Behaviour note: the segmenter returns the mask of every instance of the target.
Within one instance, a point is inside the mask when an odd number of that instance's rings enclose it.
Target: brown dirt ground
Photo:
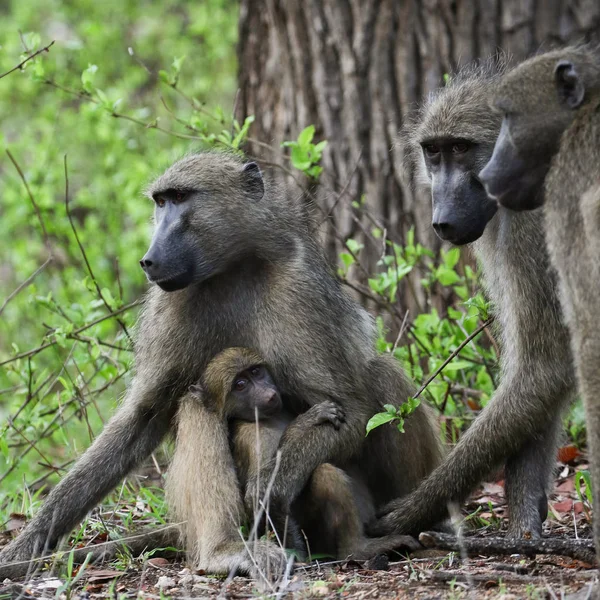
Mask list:
[[[340,598],[355,599],[390,598],[439,599],[481,598],[520,599],[561,599],[585,587],[598,576],[594,565],[562,556],[550,555],[525,556],[520,555],[461,558],[458,554],[435,550],[421,550],[408,557],[394,556],[388,564],[379,564],[380,570],[354,562],[314,562],[310,564],[297,564],[294,573],[278,588],[261,588],[256,582],[244,577],[220,578],[189,570],[179,561],[160,558],[129,560],[125,570],[112,564],[88,566],[69,590],[60,589],[66,580],[45,572],[25,582],[0,582],[0,598],[56,598],[68,600],[141,599],[244,598],[273,596],[279,598]],[[574,482],[574,473],[586,465],[579,464],[575,467],[562,465],[544,532],[546,537],[583,538],[590,536],[590,509],[579,501]],[[477,536],[500,535],[507,525],[502,480],[481,485],[467,506],[471,522],[477,525]]]

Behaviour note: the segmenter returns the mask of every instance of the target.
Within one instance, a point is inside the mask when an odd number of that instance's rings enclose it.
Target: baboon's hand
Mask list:
[[[242,569],[249,573],[251,576],[259,582],[276,583],[280,580],[285,572],[288,560],[288,557],[283,548],[270,541],[259,540],[254,543],[248,544],[248,555]]]
[[[397,499],[390,502],[379,510],[375,519],[370,522],[367,526],[367,532],[369,536],[378,537],[393,534],[405,534],[414,533],[409,527],[406,517],[410,512],[410,495],[401,499]]]
[[[37,535],[34,531],[33,535],[26,529],[22,534],[0,551],[0,564],[3,565],[14,562],[30,560],[40,555],[45,543],[45,535]]]
[[[331,400],[327,400],[312,406],[305,414],[306,420],[312,420],[314,425],[318,425],[328,423],[332,424],[336,429],[340,429],[341,425],[345,422],[345,413],[341,406],[336,402]]]

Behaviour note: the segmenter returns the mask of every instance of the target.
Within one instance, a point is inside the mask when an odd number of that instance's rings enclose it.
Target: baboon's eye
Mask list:
[[[235,380],[233,388],[237,391],[241,391],[245,389],[248,383],[247,379],[242,378]]]
[[[457,142],[452,145],[452,152],[456,154],[461,154],[467,152],[469,148],[469,144],[465,142]]]
[[[440,149],[439,145],[432,143],[428,143],[423,146],[424,149],[427,154],[431,156],[436,155],[440,153]]]
[[[176,191],[174,197],[175,203],[179,203],[183,202],[186,198],[187,194],[184,192],[180,191]]]
[[[155,198],[155,202],[157,206],[163,208],[166,202],[164,198],[159,196]]]

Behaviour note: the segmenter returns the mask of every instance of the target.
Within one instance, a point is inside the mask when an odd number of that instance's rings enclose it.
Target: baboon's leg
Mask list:
[[[595,510],[593,522],[596,553],[600,556],[600,412],[600,372],[598,368],[598,357],[600,357],[600,340],[597,338],[590,340],[577,343],[576,353],[578,357],[578,369],[581,389],[585,407],[587,439],[589,458],[589,469],[591,476],[593,491],[593,498]],[[597,593],[600,598],[600,588]]]
[[[306,521],[308,527],[308,536],[311,552],[332,554],[339,559],[352,558],[356,560],[366,560],[378,554],[389,552],[397,548],[416,548],[420,546],[411,536],[392,535],[375,538],[367,538],[364,534],[364,522],[360,515],[373,513],[372,499],[366,488],[360,481],[354,480],[344,471],[327,463],[318,467],[314,472],[305,490],[296,505],[301,526]]]
[[[548,498],[547,493],[550,489],[553,482],[553,470],[555,466],[558,441],[562,427],[562,413],[557,413],[545,432],[540,432],[536,438],[530,441],[515,455],[507,461],[505,468],[505,489],[509,512],[509,520],[508,535],[515,537],[540,538],[542,533],[542,525],[547,516],[548,508]]]
[[[598,317],[600,309],[600,301],[598,297],[598,287],[600,283],[600,185],[595,185],[582,195],[580,207],[586,236],[586,262],[572,271],[587,279],[579,284],[580,295],[585,290],[586,294],[575,296],[583,305],[574,307],[575,326],[571,325],[573,350],[576,357],[579,383],[585,407],[588,452],[593,491],[593,504],[596,508],[593,521],[596,554],[600,557],[600,371],[598,367],[600,360],[600,333],[598,323]],[[600,597],[600,585],[597,585],[595,593]]]
[[[71,470],[52,491],[41,508],[19,537],[3,550],[0,556],[1,563],[28,559],[46,552],[55,547],[61,537],[66,534],[109,492],[114,488],[125,475],[154,450],[169,428],[175,403],[166,398],[157,398],[160,387],[152,389],[134,382],[130,392],[123,405]]]
[[[256,481],[266,476],[266,470],[276,453],[281,435],[292,418],[292,416],[280,418],[274,418],[256,423],[237,421],[233,427],[233,454],[236,468],[241,485],[242,493],[244,493],[248,481]],[[292,548],[303,555],[306,549],[302,534],[296,521],[291,514],[282,514],[268,506],[268,516],[278,535],[280,540],[285,547]],[[252,505],[246,504],[246,513],[251,522],[256,516],[260,508],[258,502],[260,498],[254,498]]]
[[[556,411],[572,397],[571,382],[551,381],[542,375],[553,372],[547,365],[537,365],[543,371],[537,374],[533,369],[528,380],[514,377],[506,379],[501,383],[492,399],[442,464],[412,493],[406,497],[390,502],[380,514],[381,518],[368,529],[372,534],[397,533],[417,533],[446,518],[449,503],[461,503],[471,491],[493,468],[521,450],[536,436],[554,426]],[[554,372],[563,372],[563,368],[556,368]],[[528,399],[527,405],[523,403],[523,397]]]
[[[177,441],[174,455],[169,471],[167,490],[168,503],[175,519],[182,522],[182,534],[189,558],[197,568],[212,572],[228,572],[238,569],[254,576],[275,579],[284,571],[287,557],[281,548],[270,542],[256,541],[245,542],[240,533],[244,512],[239,484],[229,446],[227,425],[221,417],[193,400],[184,397],[178,415]]]

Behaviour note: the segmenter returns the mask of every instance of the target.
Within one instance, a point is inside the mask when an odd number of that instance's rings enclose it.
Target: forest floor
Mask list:
[[[588,598],[588,585],[598,578],[594,562],[559,554],[524,555],[510,552],[510,548],[501,554],[472,555],[429,548],[415,552],[407,557],[395,556],[388,561],[382,558],[365,564],[350,561],[301,563],[278,589],[259,588],[254,580],[238,576],[228,579],[190,571],[181,561],[162,558],[131,558],[101,565],[89,565],[79,573],[74,567],[68,577],[42,573],[24,582],[5,580],[0,583],[0,598],[52,598],[69,600],[140,599],[246,598],[263,597],[286,598],[339,598],[351,600],[380,598],[451,599],[473,598],[536,599]],[[545,538],[553,540],[585,539],[591,536],[589,508],[580,501],[574,473],[587,467],[578,457],[572,465],[562,465],[556,480],[555,493],[549,505],[549,515],[544,527]],[[504,534],[506,523],[503,481],[484,483],[472,496],[467,507],[469,519],[478,528],[472,537],[479,541]]]

